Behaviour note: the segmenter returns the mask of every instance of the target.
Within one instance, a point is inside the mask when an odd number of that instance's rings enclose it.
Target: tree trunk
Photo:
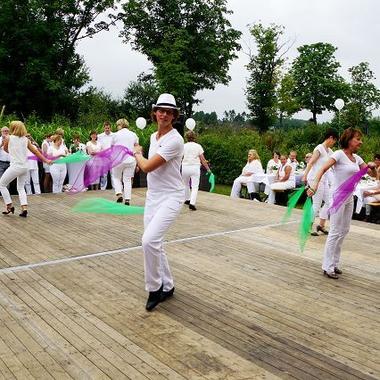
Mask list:
[[[314,124],[317,124],[317,114],[316,110],[312,110],[312,114],[313,114],[312,120]]]

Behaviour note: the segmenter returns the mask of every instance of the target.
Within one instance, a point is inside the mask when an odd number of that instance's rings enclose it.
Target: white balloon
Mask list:
[[[136,119],[136,125],[140,130],[144,129],[147,123],[145,118],[141,117],[140,117]]]
[[[185,121],[187,122],[185,123],[187,128],[192,131],[195,128],[196,124],[195,120],[193,118],[189,118]]]
[[[335,100],[334,105],[338,110],[339,111],[344,108],[345,103],[343,99],[338,98],[338,99]]]

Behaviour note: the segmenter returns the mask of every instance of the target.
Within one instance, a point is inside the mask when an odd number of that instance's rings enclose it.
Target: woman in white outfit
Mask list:
[[[10,136],[4,143],[4,150],[9,153],[10,161],[10,167],[5,171],[0,180],[0,190],[6,206],[6,211],[3,211],[3,214],[14,214],[14,209],[9,191],[8,192],[7,185],[17,177],[17,188],[22,212],[18,215],[22,217],[27,217],[27,196],[25,190],[25,181],[28,174],[28,155],[30,150],[32,152],[45,163],[49,164],[52,162],[47,159],[34,147],[26,136],[27,132],[25,125],[20,121],[12,121],[10,124]]]
[[[340,185],[361,169],[366,166],[362,158],[356,154],[362,144],[362,134],[358,129],[350,128],[344,131],[340,139],[340,143],[342,150],[336,150],[316,175],[315,179],[307,191],[309,197],[314,195],[318,190],[321,179],[326,171],[333,167],[334,172],[332,188],[332,193],[336,192]],[[342,272],[339,267],[342,243],[350,228],[353,210],[353,196],[351,195],[341,206],[338,211],[330,216],[330,229],[325,246],[322,268],[325,274],[330,278],[337,279]]]
[[[43,189],[45,193],[53,191],[52,190],[52,180],[50,172],[50,166],[45,163],[43,163],[44,173],[43,185]],[[47,155],[48,147],[52,144],[51,139],[52,134],[47,134],[41,145],[42,154]]]
[[[27,195],[31,195],[32,194],[32,190],[31,183],[33,182],[34,193],[37,194],[41,194],[39,179],[39,172],[38,163],[36,155],[31,152],[29,156],[28,157],[28,165],[29,169],[27,178],[25,184],[26,191]],[[34,147],[39,148],[37,143],[34,140],[30,134],[25,135],[30,141]]]
[[[184,186],[180,172],[181,163],[184,149],[184,140],[173,126],[173,122],[178,118],[179,112],[174,97],[170,94],[161,94],[158,99],[157,104],[153,106],[152,118],[158,124],[158,131],[151,135],[148,160],[143,157],[141,146],[135,146],[135,155],[137,163],[141,170],[147,173],[147,191],[144,218],[144,233],[142,239],[142,245],[144,253],[145,287],[149,293],[146,308],[149,312],[163,301],[172,296],[174,292],[174,283],[163,245],[164,235],[179,214],[184,201]]]
[[[330,129],[325,132],[325,134],[323,143],[318,145],[314,150],[311,159],[310,159],[303,176],[302,181],[310,186],[314,183],[317,174],[326,163],[333,153],[332,148],[339,138],[337,131]],[[330,185],[326,174],[322,176],[319,184],[318,189],[312,198],[314,215],[315,217],[319,215],[319,223],[316,227],[316,231],[311,233],[314,236],[318,236],[320,231],[327,236],[328,232],[325,227],[326,221],[328,218],[328,211],[330,204]],[[322,202],[324,203],[322,208]]]
[[[274,152],[273,153],[273,158],[268,161],[266,171],[267,174],[272,174],[277,173],[277,172],[281,165],[280,158],[280,153],[276,151]]]
[[[281,155],[280,158],[281,165],[277,173],[276,177],[275,182],[270,185],[270,189],[268,197],[268,204],[275,204],[276,198],[274,193],[278,190],[286,190],[295,188],[295,173],[294,165],[288,162],[288,157],[285,155]]]
[[[127,156],[125,160],[120,164],[111,169],[111,174],[112,182],[117,200],[115,201],[122,204],[123,200],[123,194],[124,196],[124,205],[130,205],[132,190],[132,179],[134,175],[136,167],[136,162],[135,158],[131,156]],[[132,151],[134,150],[134,146],[138,145],[139,140],[136,134],[128,129],[129,125],[128,121],[125,119],[120,119],[116,122],[117,130],[112,136],[112,145],[120,145],[125,147]]]
[[[52,193],[61,193],[63,190],[63,186],[65,178],[67,173],[67,169],[66,164],[53,164],[50,169],[50,173],[52,178]],[[63,143],[62,136],[59,134],[51,136],[52,143],[49,147],[47,152],[49,157],[56,159],[64,157],[69,153],[66,147]]]
[[[204,156],[204,151],[201,145],[196,142],[196,134],[192,131],[188,131],[185,135],[187,142],[184,146],[184,154],[182,162],[182,178],[185,185],[185,204],[189,205],[189,209],[195,211],[196,207],[195,206],[199,187],[200,177],[200,167],[201,163],[206,169],[208,173],[210,170],[207,161]],[[190,190],[190,180],[191,182],[191,193]]]
[[[257,200],[261,201],[259,194],[259,182],[253,182],[253,176],[257,174],[262,174],[264,173],[260,158],[256,150],[252,149],[248,151],[248,159],[246,164],[244,167],[240,176],[235,179],[230,194],[231,198],[239,198],[241,188],[243,184],[247,186],[248,191],[251,200],[257,199]]]
[[[101,144],[97,139],[97,132],[95,131],[91,131],[90,134],[90,139],[91,140],[86,143],[87,154],[93,156],[99,153],[103,148]],[[90,190],[99,190],[100,186],[100,176],[95,182],[89,185]]]

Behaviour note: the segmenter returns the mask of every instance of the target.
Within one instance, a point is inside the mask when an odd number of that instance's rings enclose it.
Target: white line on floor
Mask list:
[[[115,250],[106,251],[90,254],[77,256],[67,257],[60,259],[45,261],[29,264],[21,265],[0,269],[0,274],[7,274],[19,271],[23,271],[45,266],[56,265],[69,262],[74,261],[105,256],[116,254],[126,253],[135,250],[143,248],[141,245],[127,248],[122,248]],[[262,229],[297,223],[297,221],[291,221],[284,223],[275,223],[271,224],[245,228],[227,231],[224,231],[184,238],[167,241],[164,243],[165,245],[197,240],[213,237],[222,236],[242,232]]]

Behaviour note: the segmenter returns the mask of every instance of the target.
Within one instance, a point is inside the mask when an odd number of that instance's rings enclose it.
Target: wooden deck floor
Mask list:
[[[185,208],[168,234],[166,248],[176,281],[176,293],[174,298],[160,305],[150,314],[144,310],[146,295],[143,285],[143,263],[140,243],[142,231],[142,216],[123,217],[72,213],[71,208],[80,198],[95,196],[92,191],[77,196],[61,195],[29,196],[30,216],[26,220],[15,216],[0,216],[0,377],[6,379],[217,379],[380,379],[380,263],[380,227],[355,221],[343,248],[343,276],[337,281],[322,277],[320,266],[325,237],[312,237],[303,254],[299,253],[296,230],[300,214],[297,210],[292,220],[284,225],[279,224],[285,208],[200,192],[197,212],[192,212]],[[145,189],[135,189],[134,204],[143,205]],[[110,191],[95,194],[112,199]]]

